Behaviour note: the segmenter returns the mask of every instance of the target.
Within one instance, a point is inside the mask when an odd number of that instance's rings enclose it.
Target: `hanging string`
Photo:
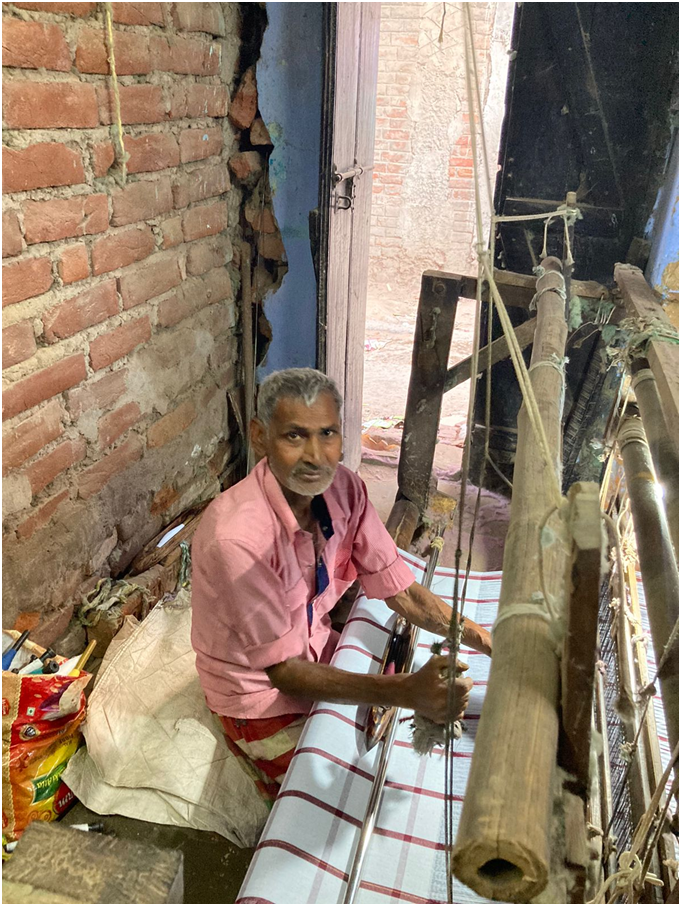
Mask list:
[[[106,39],[108,59],[112,83],[114,106],[114,126],[112,134],[113,142],[119,167],[118,172],[114,171],[114,176],[122,187],[127,183],[127,162],[129,156],[124,147],[120,95],[116,67],[114,47],[113,18],[112,6],[111,2],[105,2],[104,7],[106,23]]]

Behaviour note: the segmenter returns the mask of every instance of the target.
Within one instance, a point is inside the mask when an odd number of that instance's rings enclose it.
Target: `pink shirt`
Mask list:
[[[196,653],[196,664],[209,707],[216,713],[236,718],[263,718],[289,713],[307,713],[311,703],[288,697],[272,685],[264,669],[294,657],[312,661],[328,661],[334,636],[328,614],[345,590],[358,578],[368,597],[384,599],[409,587],[415,581],[369,500],[365,485],[358,476],[340,464],[331,487],[323,494],[333,533],[325,542],[322,557],[328,576],[328,587],[316,596],[316,561],[312,534],[301,530],[266,460],[261,460],[248,477],[217,497],[205,511],[192,543],[192,643]]]

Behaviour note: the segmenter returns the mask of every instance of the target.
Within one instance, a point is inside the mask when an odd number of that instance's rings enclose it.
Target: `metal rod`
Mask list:
[[[377,818],[389,760],[399,724],[398,715],[400,709],[395,708],[388,728],[379,743],[381,747],[375,774],[363,824],[353,857],[352,865],[349,875],[343,903],[348,904],[354,903],[360,883],[363,865]],[[426,588],[430,588],[439,557],[440,546],[433,543],[422,585]],[[410,645],[405,661],[403,673],[408,673],[412,666],[419,634],[419,628],[412,626]]]

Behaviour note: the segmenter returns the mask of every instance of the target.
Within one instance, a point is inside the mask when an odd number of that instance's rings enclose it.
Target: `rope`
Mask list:
[[[106,40],[108,57],[114,97],[114,112],[115,128],[112,133],[113,142],[119,167],[119,172],[114,174],[120,185],[125,186],[127,179],[127,162],[129,156],[124,147],[124,140],[122,122],[119,86],[117,77],[114,48],[113,15],[111,2],[105,2],[104,7],[106,23]]]

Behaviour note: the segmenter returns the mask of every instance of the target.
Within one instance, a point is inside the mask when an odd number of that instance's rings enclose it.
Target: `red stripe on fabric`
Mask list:
[[[362,881],[359,886],[363,889],[390,897],[394,899],[399,899],[408,902],[420,904],[439,903],[445,902],[428,899],[393,888],[386,887],[372,882]]]
[[[352,719],[333,710],[328,708],[321,708],[311,712],[310,716],[321,714],[325,714],[333,716],[345,723],[359,730],[364,730],[365,727]]]
[[[225,732],[235,743],[241,740],[248,742],[265,740],[274,735],[305,715],[301,714],[286,714],[273,717],[242,720],[228,717],[223,715],[218,715]]]
[[[297,790],[287,790],[279,794],[279,800],[289,797],[298,798],[308,802],[340,819],[353,825],[358,828],[362,827],[362,821],[351,816],[339,809],[310,794]]]
[[[395,781],[390,781],[386,780],[385,786],[394,789],[410,792],[414,794],[424,796],[441,800],[445,800],[445,793],[411,785],[399,783]],[[454,801],[459,801],[463,802],[464,796],[455,795],[451,797]]]
[[[363,654],[378,663],[382,663],[382,658],[378,657],[367,650],[355,645],[341,645],[336,648],[336,652],[344,650],[353,650]]]
[[[355,616],[357,617],[352,617],[347,620],[345,626],[355,622],[363,622],[381,630],[386,633],[390,633],[391,630],[375,621],[365,617]]]
[[[373,782],[374,775],[369,773],[358,767],[342,760],[316,747],[303,747],[296,750],[293,757],[294,759],[301,754],[315,754],[338,765],[367,780]]]
[[[348,874],[340,870],[326,862],[315,857],[301,849],[286,841],[275,839],[269,839],[261,842],[257,848],[258,851],[265,848],[276,848],[281,849],[331,874],[335,877],[343,881],[348,881]]]
[[[444,851],[445,847],[444,843],[439,843],[412,835],[377,827],[373,830],[376,835],[382,836],[408,843],[439,851]]]
[[[413,749],[412,743],[406,741],[396,740],[393,745],[397,747]],[[472,753],[453,752],[451,757],[458,758],[472,758]],[[434,747],[431,754],[435,754],[439,755],[444,753],[444,747]]]

